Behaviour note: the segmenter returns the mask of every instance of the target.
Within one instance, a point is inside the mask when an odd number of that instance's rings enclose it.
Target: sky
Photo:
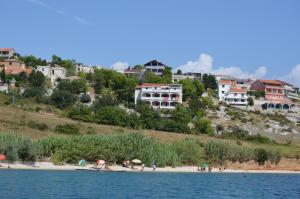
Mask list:
[[[81,0],[0,0],[1,10],[0,47],[13,47],[22,55],[33,55],[49,60],[53,54],[87,64],[111,67],[117,70],[138,64],[143,64],[151,60],[155,59],[169,65],[175,70],[179,68],[185,71],[232,75],[238,77],[248,77],[286,80],[300,87],[300,0],[294,0],[188,0]]]

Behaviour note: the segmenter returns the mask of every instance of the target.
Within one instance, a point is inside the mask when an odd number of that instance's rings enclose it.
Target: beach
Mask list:
[[[28,170],[58,170],[67,171],[78,170],[97,171],[94,167],[96,165],[88,164],[85,166],[81,166],[68,164],[62,165],[55,165],[51,162],[37,162],[34,164],[12,163],[8,164],[9,163],[1,163],[0,169],[5,169]],[[155,171],[153,171],[153,167],[144,167],[143,171],[141,171],[141,166],[135,166],[134,169],[120,166],[122,165],[110,165],[108,171],[103,168],[98,171],[114,172],[166,172],[174,173],[178,172],[187,173],[207,173],[207,171],[205,172],[198,171],[198,166],[191,166],[169,167],[157,167]],[[216,173],[279,173],[283,173],[300,174],[300,171],[287,170],[265,169],[250,170],[234,169],[225,169],[221,171],[217,168],[212,168],[211,172]]]

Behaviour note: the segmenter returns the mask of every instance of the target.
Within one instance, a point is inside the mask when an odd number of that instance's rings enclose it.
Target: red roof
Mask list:
[[[276,80],[257,80],[265,84],[281,85],[283,85],[283,83]]]
[[[236,83],[236,81],[234,80],[227,80],[223,79],[219,81],[219,84],[224,84],[235,85]]]
[[[285,85],[292,86],[294,86],[289,83],[284,81],[279,80],[275,80],[279,82],[280,82]]]
[[[15,50],[13,48],[0,48],[0,51],[8,51]]]
[[[231,89],[230,87],[230,92],[241,93],[246,93],[247,91],[247,89],[242,88],[232,87]]]

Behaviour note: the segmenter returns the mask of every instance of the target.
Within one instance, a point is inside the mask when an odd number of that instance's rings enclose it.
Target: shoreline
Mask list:
[[[73,165],[55,165],[50,162],[37,162],[32,165],[20,163],[14,163],[10,164],[6,163],[0,163],[0,170],[42,170],[65,171],[74,171],[78,170],[83,171],[88,171],[111,172],[140,172],[147,173],[151,172],[156,173],[154,172],[163,173],[210,173],[206,171],[202,172],[197,170],[197,166],[184,166],[172,168],[173,167],[165,167],[163,168],[157,167],[155,171],[150,167],[145,167],[142,172],[140,166],[136,166],[134,169],[123,167],[119,165],[115,165],[109,166],[109,170],[101,169],[94,169],[94,165],[88,164],[85,167]],[[275,174],[300,174],[300,171],[286,170],[276,170],[272,169],[268,170],[267,169],[253,170],[229,169],[221,171],[217,168],[212,168],[211,173],[255,173],[268,174],[266,173]]]

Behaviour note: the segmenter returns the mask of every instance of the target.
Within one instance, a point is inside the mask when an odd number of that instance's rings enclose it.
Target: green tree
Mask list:
[[[44,86],[46,81],[46,80],[42,72],[38,71],[36,72],[34,71],[30,74],[29,79],[30,85],[35,88],[39,88],[38,87],[40,88]]]
[[[176,73],[178,75],[182,75],[182,70],[178,69]]]
[[[190,99],[192,95],[193,96],[197,96],[196,91],[197,93],[197,90],[194,83],[193,84],[193,80],[189,79],[182,79],[184,80],[180,80],[179,83],[182,84],[183,96],[183,100],[186,101]]]
[[[51,103],[57,107],[60,108],[65,108],[75,103],[76,99],[76,98],[70,91],[62,90],[56,90],[52,93],[51,98]]]
[[[158,123],[160,120],[161,119],[159,113],[153,110],[149,105],[142,101],[138,101],[136,105],[136,110],[139,114],[140,112],[140,117],[144,125],[144,128],[153,129],[154,129],[157,127]]]
[[[20,144],[17,152],[20,160],[25,161],[35,162],[36,161],[36,157],[38,152],[38,148],[37,147],[32,141],[28,139],[23,139]]]
[[[206,91],[209,88],[214,90],[217,89],[217,82],[214,76],[210,74],[204,74],[202,78],[202,80]]]
[[[253,98],[251,97],[250,97],[247,99],[248,103],[249,106],[253,106],[254,104]]]
[[[32,55],[28,55],[30,56],[20,56],[19,59],[24,62],[26,66],[30,66],[36,68],[38,66],[46,66],[47,64],[46,60],[42,60],[41,58],[38,58]]]
[[[173,110],[171,114],[172,114],[172,117],[174,121],[182,124],[187,125],[191,120],[190,111],[184,107],[180,104],[178,104],[177,106],[176,104],[175,110]]]
[[[0,76],[1,77],[1,81],[4,83],[8,82],[7,81],[7,80],[4,68],[3,69]]]
[[[258,163],[259,165],[263,165],[265,162],[266,161],[268,160],[268,154],[266,150],[262,148],[259,148],[254,150],[255,155],[255,159]]]

